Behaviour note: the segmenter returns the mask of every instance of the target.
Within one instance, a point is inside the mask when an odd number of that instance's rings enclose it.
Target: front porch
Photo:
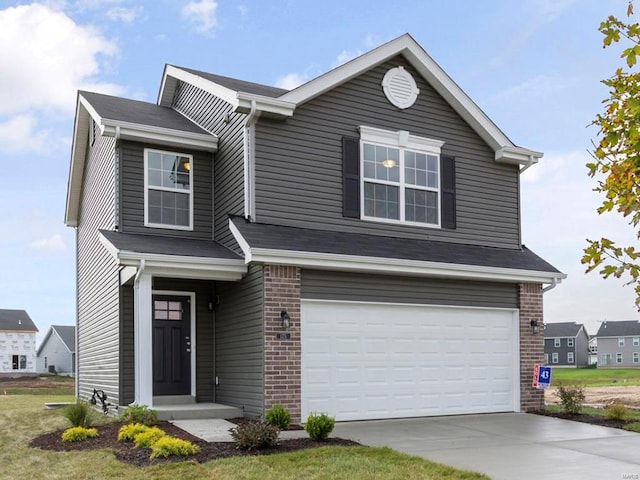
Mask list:
[[[183,396],[157,396],[153,398],[153,409],[157,412],[159,420],[189,420],[212,419],[227,419],[243,417],[244,409],[218,403],[206,402],[196,403],[195,398],[191,396]]]

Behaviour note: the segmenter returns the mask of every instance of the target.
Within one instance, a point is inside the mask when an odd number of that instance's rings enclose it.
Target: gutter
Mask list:
[[[554,277],[552,280],[551,284],[546,287],[545,286],[542,290],[542,293],[544,293],[551,290],[557,286],[559,282],[558,283],[558,279]]]
[[[243,144],[244,150],[244,207],[245,219],[250,220],[254,219],[255,205],[255,183],[254,144],[255,140],[254,127],[262,110],[258,110],[256,100],[251,100],[251,105],[250,110],[245,120]]]

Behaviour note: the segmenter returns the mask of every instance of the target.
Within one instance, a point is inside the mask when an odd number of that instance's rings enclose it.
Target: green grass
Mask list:
[[[557,382],[565,382],[571,384],[579,384],[590,387],[608,386],[640,385],[640,368],[609,368],[611,369],[603,368],[598,369],[592,368],[579,369],[571,368],[553,368],[552,373],[552,386],[557,386]]]
[[[0,395],[0,431],[5,432],[0,438],[0,477],[9,479],[50,480],[74,478],[78,480],[111,479],[190,480],[215,478],[216,480],[247,479],[273,480],[324,479],[366,480],[373,479],[459,479],[472,480],[489,478],[481,474],[463,471],[415,457],[399,453],[387,448],[349,447],[328,447],[268,456],[237,457],[198,464],[188,462],[172,463],[150,467],[140,468],[120,463],[109,450],[96,450],[80,452],[52,452],[28,447],[29,440],[39,434],[69,427],[69,423],[62,415],[60,410],[44,410],[44,402],[74,401],[73,396]],[[111,421],[103,416],[99,416],[100,421]]]

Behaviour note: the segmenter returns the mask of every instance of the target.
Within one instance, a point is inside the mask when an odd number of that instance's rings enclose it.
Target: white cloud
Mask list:
[[[58,251],[66,249],[66,245],[61,234],[55,234],[49,237],[33,241],[29,244],[29,248],[33,250],[44,251]]]
[[[195,26],[196,30],[201,33],[205,33],[210,31],[217,26],[217,21],[216,12],[218,5],[216,1],[212,0],[202,0],[198,1],[192,1],[183,7],[181,12],[182,16]]]
[[[38,124],[36,118],[31,114],[26,113],[16,115],[4,122],[0,121],[0,152],[9,153],[23,152],[46,153],[51,147],[53,140],[49,131],[45,130],[38,130]]]
[[[142,11],[142,7],[135,7],[131,8],[121,7],[115,7],[110,9],[106,13],[107,17],[113,21],[119,21],[128,24],[132,24],[136,19]]]
[[[333,64],[332,64],[331,68],[335,68],[363,54],[363,51],[359,50],[351,51],[343,50],[337,57]]]
[[[307,82],[309,77],[305,74],[291,73],[279,78],[276,82],[277,87],[289,90],[293,89]]]
[[[243,4],[239,4],[237,8],[238,8],[240,15],[244,17],[248,15],[249,10],[247,6]]]

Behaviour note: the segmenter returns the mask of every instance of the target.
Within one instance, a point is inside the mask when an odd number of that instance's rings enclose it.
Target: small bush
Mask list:
[[[149,430],[151,427],[138,423],[130,423],[123,426],[119,429],[117,440],[123,442],[127,441],[134,442],[136,436]]]
[[[326,440],[335,427],[335,418],[331,417],[324,413],[319,414],[311,413],[307,419],[306,423],[304,425],[305,430],[313,440],[320,441]]]
[[[275,405],[266,411],[266,418],[267,422],[278,427],[279,429],[283,430],[289,427],[291,421],[291,417],[289,412],[287,408],[282,405]]]
[[[65,442],[75,442],[85,440],[88,438],[94,438],[99,436],[98,432],[96,428],[86,428],[81,426],[77,426],[65,430],[62,434],[62,440]]]
[[[238,448],[245,450],[250,450],[267,448],[275,446],[280,432],[278,427],[267,422],[259,421],[250,421],[229,430]]]
[[[175,456],[192,456],[197,454],[200,450],[199,446],[185,440],[169,436],[164,436],[157,440],[151,447],[152,451],[150,457],[153,458]]]
[[[76,403],[68,405],[64,408],[63,414],[71,423],[73,427],[87,427],[91,426],[93,419],[93,411],[90,405],[86,402],[79,400]]]
[[[166,435],[164,431],[157,427],[149,427],[147,430],[137,434],[134,438],[134,443],[136,447],[141,448],[148,448],[152,446],[158,440]]]
[[[605,411],[605,416],[610,419],[617,420],[625,420],[629,418],[630,414],[629,410],[623,404],[617,403],[612,403]]]
[[[634,422],[628,424],[623,427],[624,430],[632,431],[638,433],[640,433],[640,422]]]
[[[158,422],[157,411],[150,409],[145,405],[131,405],[125,408],[121,416],[121,420],[128,423],[138,423],[149,426],[156,425]]]
[[[579,414],[582,410],[585,399],[584,388],[579,385],[572,385],[560,384],[558,388],[558,395],[560,396],[561,404],[566,412],[572,414]]]

